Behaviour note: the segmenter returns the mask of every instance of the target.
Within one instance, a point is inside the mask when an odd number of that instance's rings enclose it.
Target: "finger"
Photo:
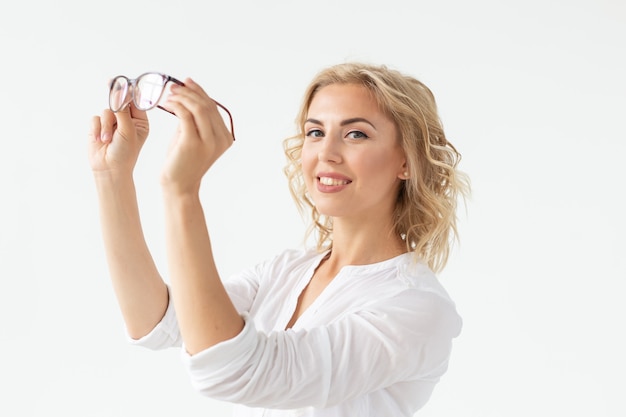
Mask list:
[[[201,137],[206,138],[205,133],[212,135],[209,139],[214,140],[216,139],[224,141],[226,143],[231,144],[233,140],[232,134],[227,126],[225,121],[218,109],[216,102],[209,98],[202,103],[196,103],[198,107],[196,112],[194,114],[198,114],[198,119],[196,120]]]
[[[101,141],[101,118],[98,116],[93,116],[91,120],[91,124],[90,135],[93,141]]]
[[[234,133],[232,130],[232,117],[226,108],[210,97],[202,87],[190,78],[185,78],[185,87],[179,86],[175,86],[177,95],[178,94],[189,97],[191,99],[195,96],[199,97],[202,100],[207,100],[216,105],[216,112],[211,117],[211,125],[217,130],[222,133],[227,133],[226,135],[230,140],[234,140]],[[221,128],[223,124],[224,129]],[[222,113],[223,110],[226,113]]]
[[[176,90],[185,92],[183,91],[187,90],[188,92],[192,92],[206,99],[210,99],[210,97],[202,87],[192,79],[188,77],[184,81],[186,89],[179,85],[173,86]]]
[[[132,119],[137,119],[146,121],[148,120],[147,113],[146,111],[143,111],[136,108],[133,102],[131,102],[128,107],[130,110],[130,114]]]
[[[185,86],[176,85],[172,85],[171,90],[173,94],[179,95],[187,98],[198,103],[208,102],[212,104],[216,103],[202,87],[190,78],[185,78]]]
[[[218,110],[215,102],[203,91],[197,92],[192,85],[190,89],[183,87],[176,88],[174,92],[170,97],[169,101],[178,103],[184,107],[193,117],[193,122],[201,139],[206,140],[221,140],[232,141],[232,136]]]
[[[177,135],[180,137],[187,137],[191,136],[198,137],[199,135],[194,118],[191,112],[182,104],[177,100],[168,100],[167,105],[168,109],[171,109],[174,113],[180,120],[179,130],[181,135]]]
[[[100,118],[100,139],[103,143],[107,143],[111,141],[115,130],[117,125],[116,117],[114,113],[109,109],[105,109],[102,114]]]
[[[114,118],[116,125],[116,129],[121,136],[128,139],[133,137],[133,133],[135,128],[132,120],[131,111],[131,107],[133,104],[131,103],[115,113],[111,112]],[[113,130],[110,132],[113,133]]]

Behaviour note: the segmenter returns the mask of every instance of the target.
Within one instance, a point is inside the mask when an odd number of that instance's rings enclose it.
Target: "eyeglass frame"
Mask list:
[[[163,84],[162,89],[157,100],[156,100],[154,105],[141,111],[147,111],[156,107],[169,113],[175,116],[175,113],[158,104],[162,97],[168,82],[172,82],[180,86],[186,86],[183,82],[169,75],[158,72],[150,71],[142,74],[134,79],[130,79],[126,76],[122,75],[115,76],[111,81],[109,87],[109,109],[114,113],[121,111],[129,104],[133,102],[137,108],[139,108],[135,100],[135,88],[137,88],[137,81],[142,77],[151,74],[155,74],[161,76],[165,82]],[[123,78],[131,88],[131,100],[122,106],[117,110],[113,110],[111,103],[111,95],[114,83],[120,78]],[[223,105],[217,101],[212,99],[216,105],[223,109],[228,114],[230,122],[230,132],[233,137],[233,142],[235,139],[234,128],[234,124],[231,112]]]

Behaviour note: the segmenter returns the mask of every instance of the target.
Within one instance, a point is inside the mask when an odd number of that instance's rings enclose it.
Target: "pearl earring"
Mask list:
[[[403,174],[406,180],[407,179],[409,178],[409,172],[407,171],[406,170]]]

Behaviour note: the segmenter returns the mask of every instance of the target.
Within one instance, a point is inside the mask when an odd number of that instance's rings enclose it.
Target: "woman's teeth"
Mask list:
[[[344,185],[349,183],[351,181],[347,180],[343,180],[327,177],[320,177],[319,180],[322,185],[335,186]]]

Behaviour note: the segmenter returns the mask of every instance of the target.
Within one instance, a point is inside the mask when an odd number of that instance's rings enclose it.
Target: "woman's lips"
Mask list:
[[[327,193],[332,192],[337,192],[342,190],[348,186],[352,181],[345,177],[337,175],[322,174],[317,177],[317,189],[321,192]]]

